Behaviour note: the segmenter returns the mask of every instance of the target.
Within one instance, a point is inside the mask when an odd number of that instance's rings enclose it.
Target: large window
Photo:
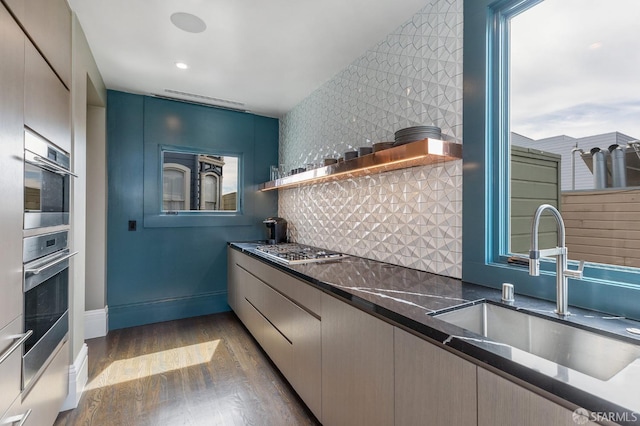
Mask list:
[[[463,279],[499,288],[502,282],[514,282],[517,292],[555,300],[555,259],[544,260],[541,277],[530,277],[525,268],[508,263],[510,254],[529,252],[531,219],[537,206],[543,203],[557,205],[565,219],[569,259],[588,261],[583,281],[570,281],[569,303],[640,319],[640,224],[640,147],[633,142],[640,137],[640,81],[637,76],[640,40],[634,33],[634,18],[640,15],[640,3],[633,0],[464,0],[464,84]],[[557,245],[554,220],[542,223],[541,249]]]
[[[633,28],[640,14],[640,3],[636,0],[544,0],[513,16],[506,25],[508,74],[503,82],[508,82],[509,135],[511,151],[510,252],[528,253],[531,216],[537,205],[544,202],[554,205],[562,212],[567,228],[567,245],[571,258],[619,266],[640,267],[640,205],[636,201],[640,196],[640,145],[634,143],[640,136],[640,54],[640,40]],[[541,238],[545,246],[556,245],[555,222],[548,216]]]
[[[163,202],[162,211],[169,213],[176,213],[180,211],[238,211],[238,157],[232,156],[213,155],[202,153],[192,153],[167,150],[162,150],[163,192]]]

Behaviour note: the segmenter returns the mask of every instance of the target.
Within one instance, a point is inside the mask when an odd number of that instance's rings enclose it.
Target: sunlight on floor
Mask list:
[[[173,371],[209,362],[213,356],[220,340],[206,342],[162,351],[131,358],[114,361],[86,386],[85,390],[91,390],[123,383],[129,381]]]

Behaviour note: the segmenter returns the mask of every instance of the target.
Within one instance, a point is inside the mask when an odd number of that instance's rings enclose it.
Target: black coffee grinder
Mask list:
[[[284,218],[276,217],[271,217],[262,221],[266,226],[268,230],[268,244],[287,243],[287,222]]]

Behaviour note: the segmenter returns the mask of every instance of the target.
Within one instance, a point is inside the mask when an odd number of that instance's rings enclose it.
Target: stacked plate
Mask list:
[[[378,143],[374,143],[373,146],[373,151],[374,153],[377,152],[393,147],[394,143],[395,142],[380,142]]]
[[[395,141],[394,146],[397,146],[412,142],[429,138],[437,139],[441,139],[441,128],[434,126],[415,126],[398,130],[400,131],[395,132]]]

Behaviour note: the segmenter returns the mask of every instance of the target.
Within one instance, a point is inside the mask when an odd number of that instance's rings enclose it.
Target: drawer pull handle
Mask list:
[[[0,364],[2,363],[19,347],[33,334],[33,330],[28,330],[26,333],[15,336],[16,341],[0,356]]]
[[[18,422],[17,426],[23,426],[32,412],[32,409],[29,409],[25,414],[19,415],[7,418],[2,422],[2,425],[12,425]]]

